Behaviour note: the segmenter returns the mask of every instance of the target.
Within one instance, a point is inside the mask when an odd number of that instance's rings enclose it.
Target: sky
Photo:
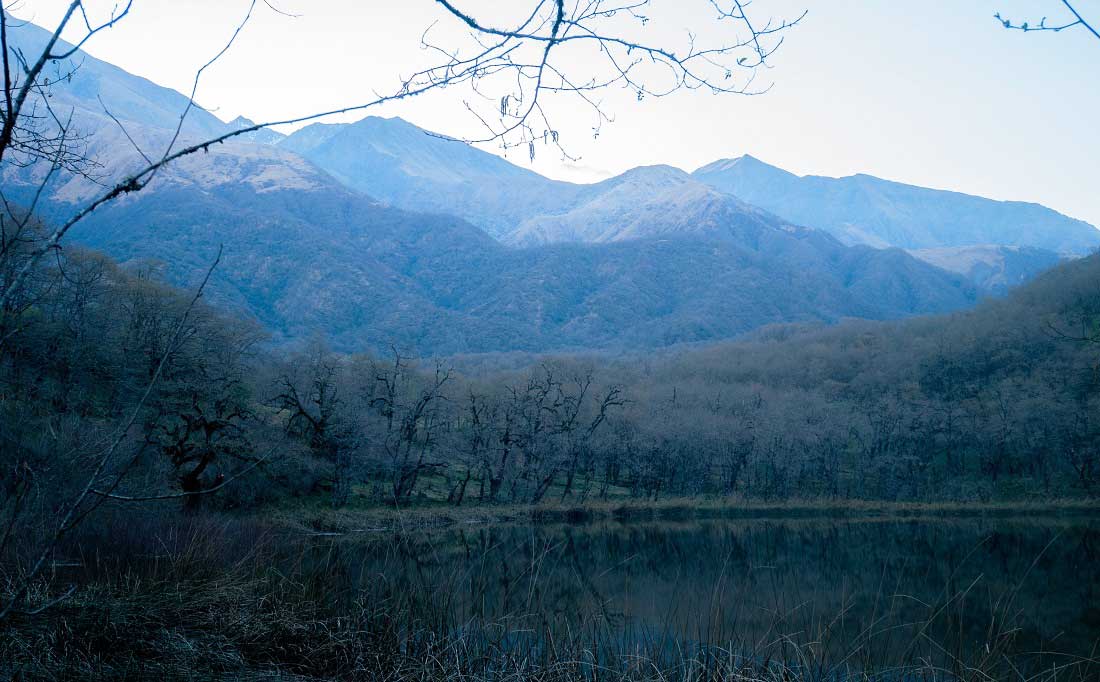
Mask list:
[[[569,159],[550,149],[529,162],[526,150],[507,152],[509,160],[553,177],[582,182],[595,181],[640,165],[669,164],[689,171],[715,160],[749,154],[795,173],[837,176],[865,173],[899,181],[997,198],[1038,202],[1100,226],[1100,41],[1081,30],[1026,34],[1000,28],[993,13],[1034,22],[1045,15],[1051,24],[1067,16],[1060,0],[754,0],[749,9],[753,19],[792,18],[807,12],[801,24],[784,33],[784,42],[755,84],[772,88],[756,97],[687,91],[656,99],[617,89],[603,93],[601,108],[613,118],[595,137],[593,110],[564,95],[548,104]],[[433,57],[420,44],[427,27],[438,45],[463,45],[467,33],[432,0],[269,0],[279,13],[262,1],[228,53],[202,76],[197,101],[227,121],[241,114],[258,121],[278,120],[362,102],[393,89],[399,78]],[[88,53],[166,86],[189,93],[196,69],[218,52],[243,18],[250,0],[136,0],[130,17],[87,44]],[[652,0],[651,22],[633,29],[649,42],[682,46],[690,29],[701,40],[725,40],[726,25],[714,20],[707,0]],[[476,123],[461,106],[471,93],[450,89],[369,112],[401,117],[423,127],[462,138],[477,134]],[[69,0],[19,0],[15,14],[45,26],[55,22]],[[466,0],[457,4],[482,20],[506,22],[519,0]],[[1074,6],[1100,24],[1100,0],[1078,0]],[[564,63],[576,73],[584,73],[591,55],[577,55]],[[88,5],[102,17],[115,3],[89,0]]]

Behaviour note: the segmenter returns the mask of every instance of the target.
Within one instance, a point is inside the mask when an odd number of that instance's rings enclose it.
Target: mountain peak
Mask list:
[[[583,189],[572,184],[548,179],[501,157],[444,135],[433,133],[403,119],[369,116],[349,124],[315,124],[296,131],[279,146],[303,155],[352,188],[393,204],[418,210],[455,214],[499,237],[534,213],[559,209]]]
[[[626,181],[632,182],[659,183],[681,183],[690,180],[690,175],[678,168],[664,164],[657,164],[632,168],[606,182],[613,182],[617,184]]]
[[[767,163],[749,154],[744,154],[739,156],[715,161],[696,170],[692,175],[702,175],[727,172],[736,170],[743,171],[751,170],[756,172],[767,171],[790,175],[787,171]]]
[[[751,164],[770,165],[764,162],[758,158],[750,154],[743,154],[733,159],[733,163],[742,163]]]
[[[399,116],[389,116],[369,115],[351,124],[354,125],[369,123],[380,124],[387,124],[407,128],[414,128],[420,132],[428,132],[414,124]]]
[[[294,131],[279,143],[281,147],[298,154],[306,155],[323,144],[346,128],[350,124],[326,123],[317,122],[305,126]]]
[[[240,130],[238,129],[254,126],[255,122],[250,119],[243,116],[238,116],[227,124],[231,128]]]
[[[277,144],[287,137],[285,135],[269,128],[264,128],[239,135],[236,139],[240,141],[244,141],[259,144],[273,145]],[[256,125],[255,121],[243,116],[238,116],[226,125],[234,131],[252,127]]]

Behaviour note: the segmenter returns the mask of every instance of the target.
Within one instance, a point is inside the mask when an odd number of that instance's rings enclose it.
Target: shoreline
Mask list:
[[[584,524],[603,522],[632,522],[729,520],[894,519],[899,520],[997,518],[1035,518],[1100,517],[1100,500],[1071,498],[1036,502],[890,502],[859,500],[796,500],[772,503],[708,498],[679,498],[656,502],[632,501],[600,501],[581,504],[493,505],[460,507],[440,506],[409,507],[400,509],[386,507],[296,510],[277,507],[256,515],[283,528],[319,536],[444,529],[465,526]]]

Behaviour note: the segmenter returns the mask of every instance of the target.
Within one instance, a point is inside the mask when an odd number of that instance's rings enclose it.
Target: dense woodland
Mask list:
[[[700,496],[777,500],[817,498],[908,500],[977,500],[1092,496],[1100,489],[1100,343],[1100,256],[1062,265],[1004,299],[988,301],[970,312],[890,323],[850,322],[830,327],[776,326],[736,342],[647,356],[410,358],[397,349],[377,356],[335,354],[319,338],[294,350],[271,346],[259,325],[207,305],[197,293],[164,284],[158,263],[117,264],[102,254],[70,248],[43,262],[0,319],[0,432],[6,521],[48,518],[83,486],[107,447],[115,449],[80,510],[81,514],[112,498],[178,497],[182,508],[253,509],[298,498],[327,505],[514,504]],[[7,241],[4,263],[9,270],[20,264],[18,239]]]

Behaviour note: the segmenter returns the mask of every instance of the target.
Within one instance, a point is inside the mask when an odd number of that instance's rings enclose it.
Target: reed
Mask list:
[[[13,679],[348,680],[503,682],[516,680],[644,682],[946,680],[1045,682],[1100,680],[1100,657],[1025,651],[1020,645],[1013,590],[992,597],[980,617],[988,624],[980,647],[952,634],[953,607],[968,587],[944,593],[926,621],[907,621],[888,590],[856,631],[836,626],[850,614],[821,612],[809,605],[780,613],[750,637],[738,628],[739,619],[755,615],[721,612],[718,606],[691,631],[680,630],[672,620],[644,627],[624,624],[601,614],[556,613],[551,591],[540,589],[541,555],[531,557],[527,596],[511,613],[486,619],[460,607],[455,596],[479,589],[477,581],[433,563],[432,550],[398,532],[379,539],[372,548],[394,560],[423,566],[419,576],[404,580],[363,565],[342,539],[298,545],[278,528],[250,522],[202,517],[186,519],[156,517],[141,521],[116,519],[73,540],[75,561],[38,586],[36,600],[45,605],[75,580],[73,595],[42,614],[24,613],[6,625],[0,638],[0,672]]]

